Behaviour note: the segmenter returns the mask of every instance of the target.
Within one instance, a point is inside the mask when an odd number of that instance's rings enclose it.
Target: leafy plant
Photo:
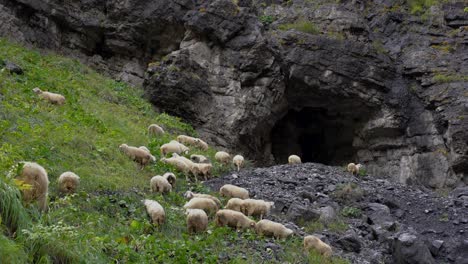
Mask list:
[[[273,23],[275,20],[273,16],[269,15],[261,15],[259,19],[262,23],[267,25]]]
[[[342,209],[341,214],[346,217],[355,218],[356,218],[360,217],[362,213],[360,209],[355,207],[349,207],[347,206]]]

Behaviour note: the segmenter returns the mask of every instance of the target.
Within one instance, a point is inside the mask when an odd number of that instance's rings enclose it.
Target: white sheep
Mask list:
[[[177,136],[177,141],[184,144],[189,145],[196,145],[196,142],[197,138],[189,136],[184,135],[181,135]]]
[[[48,187],[49,183],[48,176],[46,171],[43,167],[36,163],[32,162],[24,162],[22,170],[17,179],[20,180],[27,184],[31,185],[31,187],[22,190],[22,194],[23,200],[27,203],[37,200],[40,209],[44,212],[48,210],[47,200],[48,194]]]
[[[224,210],[219,210],[216,214],[215,218],[215,222],[217,226],[226,226],[226,225],[230,227],[236,228],[237,230],[250,228],[255,228],[256,223],[240,212],[235,211],[227,209],[222,209]]]
[[[195,145],[201,149],[205,151],[208,150],[209,146],[206,142],[201,139],[197,138],[196,142],[195,142],[196,144]]]
[[[279,223],[264,219],[256,223],[255,228],[256,232],[260,235],[270,236],[274,237],[278,239],[284,239],[293,234],[293,230],[290,229]]]
[[[248,190],[245,189],[234,185],[228,184],[226,184],[221,187],[219,192],[221,196],[231,198],[249,199],[249,194]]]
[[[164,209],[158,202],[153,200],[145,199],[143,202],[149,215],[151,219],[153,224],[161,225],[164,223],[165,219],[165,213]]]
[[[194,163],[192,162],[190,169],[190,170],[192,173],[196,178],[200,175],[203,175],[204,177],[205,182],[211,174],[212,166],[212,164],[208,163]]]
[[[262,200],[250,199],[246,199],[242,201],[241,208],[241,212],[248,216],[256,216],[261,218],[259,219],[261,219],[269,213],[272,206],[274,206],[274,202],[269,202]]]
[[[219,199],[211,195],[207,194],[196,193],[189,191],[187,191],[184,195],[185,198],[190,199],[195,198],[193,197],[203,198],[207,198],[212,200],[217,204],[218,208],[221,207],[221,203]]]
[[[357,176],[358,175],[359,175],[360,170],[362,166],[363,165],[359,164],[349,163],[347,166],[347,171],[352,173],[352,174]]]
[[[148,133],[150,136],[154,136],[163,135],[165,132],[163,128],[156,124],[151,124],[148,128]]]
[[[206,230],[208,225],[208,217],[204,210],[198,209],[187,209],[186,212],[187,217],[186,220],[187,225],[188,233],[191,233],[202,232]]]
[[[302,162],[301,163],[301,158],[299,156],[295,155],[290,155],[288,158],[288,163],[291,164],[301,164]]]
[[[217,205],[212,199],[206,198],[200,198],[196,197],[194,198],[193,198],[184,205],[184,209],[200,209],[204,210],[207,214],[216,212],[219,209]]]
[[[58,179],[59,191],[63,193],[74,193],[78,187],[80,182],[80,177],[74,173],[72,172],[68,171],[61,174]]]
[[[190,170],[190,169],[185,162],[176,157],[172,157],[170,158],[163,158],[160,160],[162,163],[169,164],[173,166],[179,171],[185,174],[187,182],[189,180],[188,178],[188,174]]]
[[[159,175],[155,175],[157,176],[152,177],[150,181],[150,183],[151,191],[154,192],[163,193],[161,194],[167,193],[172,191],[172,186],[167,179]]]
[[[166,154],[171,153],[184,154],[188,154],[189,150],[189,148],[182,144],[176,141],[171,141],[171,142],[164,144],[160,147],[160,149],[162,156],[166,156]]]
[[[63,95],[55,93],[44,91],[43,91],[39,88],[37,87],[33,89],[33,92],[37,94],[42,98],[49,101],[50,103],[54,104],[61,105],[65,103],[65,98]]]
[[[243,166],[244,162],[244,157],[240,155],[235,155],[237,156],[234,156],[233,160],[233,164],[237,167],[237,171],[240,171],[240,168]]]
[[[141,149],[145,151],[151,155],[151,159],[150,161],[152,162],[156,162],[156,160],[155,156],[152,155],[149,149],[145,146],[140,146],[139,149]]]
[[[241,208],[244,200],[237,198],[232,198],[230,199],[229,199],[225,207],[225,209],[228,209],[241,212],[245,212],[241,211]]]
[[[175,188],[176,180],[176,175],[173,173],[168,172],[163,175],[163,177],[171,184],[172,188]]]
[[[142,169],[153,160],[154,157],[147,151],[143,149],[131,146],[129,146],[126,144],[120,144],[119,149],[125,153],[131,159],[139,164],[140,169]]]
[[[229,153],[222,151],[217,151],[215,155],[215,160],[216,160],[221,163],[226,165],[227,163],[228,165],[231,160],[231,157]]]
[[[205,156],[196,154],[194,154],[190,156],[190,158],[193,162],[198,163],[210,163],[210,161]]]
[[[304,249],[307,253],[308,252],[312,249],[316,251],[320,254],[326,257],[330,257],[332,254],[332,248],[327,244],[318,238],[318,237],[311,235],[307,236],[305,236],[303,242]]]

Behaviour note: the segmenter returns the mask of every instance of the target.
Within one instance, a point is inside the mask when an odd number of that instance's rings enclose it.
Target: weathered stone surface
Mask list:
[[[393,245],[393,249],[394,263],[399,264],[431,264],[436,263],[429,250],[422,240],[421,242],[417,236],[409,233],[401,233],[395,240]]]

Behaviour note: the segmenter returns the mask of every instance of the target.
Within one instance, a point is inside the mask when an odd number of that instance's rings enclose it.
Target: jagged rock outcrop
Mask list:
[[[464,11],[463,1],[453,1],[423,8],[420,14],[411,14],[407,1],[346,1],[280,1],[218,0],[210,1],[174,0],[149,1],[139,0],[83,0],[70,3],[57,0],[0,0],[0,34],[23,42],[61,51],[80,58],[89,64],[121,80],[143,85],[151,101],[161,110],[180,116],[194,125],[202,137],[218,147],[232,149],[261,164],[285,163],[289,154],[299,154],[304,160],[340,165],[353,161],[364,163],[369,173],[407,184],[422,184],[434,188],[468,184],[468,49],[468,13]]]

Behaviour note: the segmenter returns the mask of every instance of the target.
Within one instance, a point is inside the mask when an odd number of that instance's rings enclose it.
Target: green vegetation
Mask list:
[[[439,73],[434,75],[433,80],[436,83],[440,83],[459,82],[467,82],[468,80],[468,75],[461,75],[453,73],[441,74],[443,73]]]
[[[372,43],[372,45],[376,52],[380,54],[387,54],[388,52],[386,48],[384,47],[383,43],[379,40],[374,40]]]
[[[3,69],[0,73],[0,262],[11,263],[216,263],[228,261],[221,256],[228,256],[231,263],[262,263],[258,249],[263,249],[268,239],[262,238],[250,231],[238,233],[228,228],[216,228],[211,221],[207,233],[190,236],[186,232],[184,212],[181,208],[185,202],[182,194],[189,189],[199,192],[209,192],[202,184],[185,182],[183,175],[177,173],[178,182],[174,192],[164,196],[151,193],[148,185],[151,177],[169,171],[176,172],[172,167],[159,162],[138,171],[135,164],[118,151],[118,146],[123,143],[136,146],[146,145],[159,160],[159,146],[172,139],[178,134],[197,135],[192,127],[171,116],[154,112],[152,106],[142,98],[142,91],[104,77],[74,60],[30,50],[0,39],[0,57],[10,60],[20,65],[25,71],[23,75],[11,74]],[[21,202],[19,189],[23,188],[14,178],[20,169],[16,164],[20,161],[34,161],[44,166],[49,175],[49,213],[40,215],[36,206],[24,206]],[[278,243],[285,250],[279,253],[282,262],[321,263],[347,263],[339,258],[327,262],[315,254],[306,255],[302,251],[302,241],[298,236]],[[73,171],[81,177],[81,184],[77,194],[66,196],[58,195],[57,178],[63,171]],[[159,228],[151,224],[141,200],[146,198],[158,200],[166,210],[166,223]],[[63,94],[67,102],[61,106],[51,105],[40,99],[31,90],[35,87]],[[146,133],[146,127],[153,122],[162,125],[168,133],[160,138],[149,138]],[[204,152],[194,148],[191,153],[201,153],[213,160],[215,149]],[[214,175],[218,175],[230,168],[223,167],[215,162]],[[253,240],[259,241],[256,247],[252,246]]]
[[[273,16],[269,15],[263,15],[259,17],[259,20],[264,24],[268,25],[274,22],[275,20]]]
[[[361,209],[354,207],[349,207],[347,206],[342,209],[341,213],[344,217],[355,218],[359,218],[361,215],[362,214]]]
[[[431,45],[431,47],[444,53],[450,53],[454,51],[454,47],[447,42],[443,42],[443,43],[435,45]]]
[[[314,34],[318,34],[321,32],[320,31],[312,22],[304,20],[301,20],[294,23],[280,25],[278,28],[285,31],[287,30],[294,29],[305,33]]]
[[[352,202],[361,200],[364,194],[363,190],[356,184],[354,183],[349,183],[347,184],[341,184],[337,186],[337,188],[332,195],[337,199],[342,201],[344,203],[348,203],[346,204],[352,203]]]
[[[421,14],[423,13],[432,6],[438,3],[438,1],[436,0],[408,0],[408,4],[410,9],[410,13],[413,14]]]

